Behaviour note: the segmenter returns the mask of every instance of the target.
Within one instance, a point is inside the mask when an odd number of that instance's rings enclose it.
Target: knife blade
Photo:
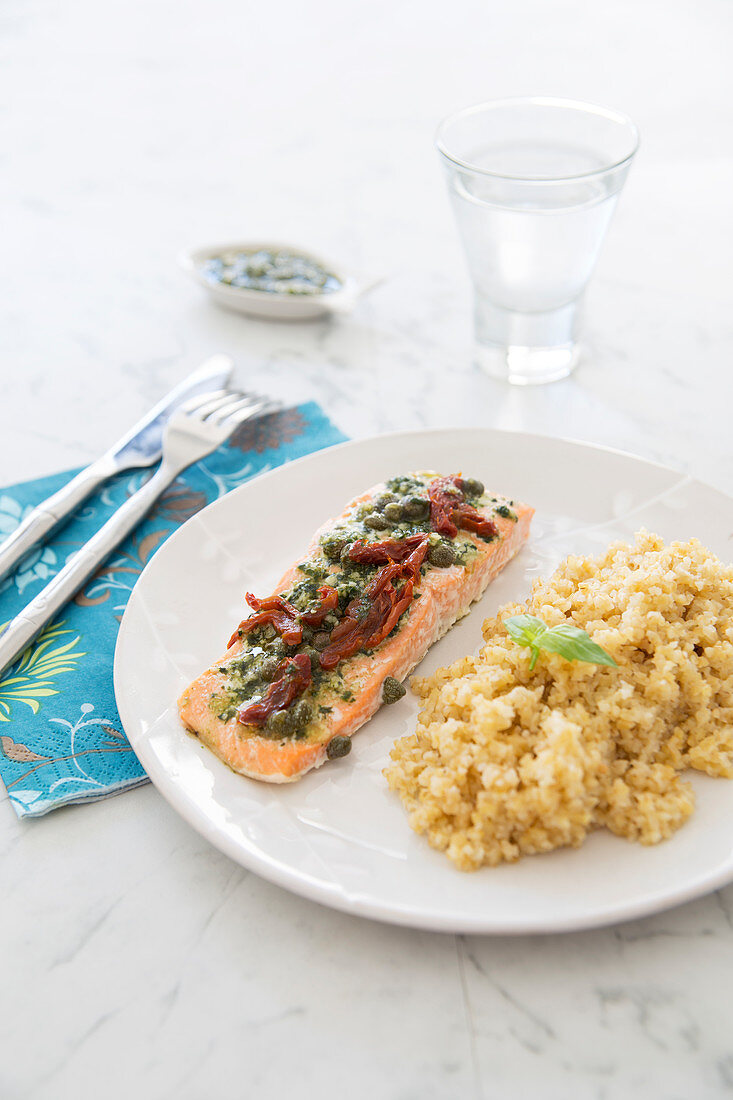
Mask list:
[[[96,461],[81,471],[56,493],[45,500],[24,518],[21,523],[0,546],[0,581],[13,570],[32,549],[60,522],[109,477],[126,469],[149,466],[161,458],[164,428],[173,411],[188,399],[201,393],[220,391],[226,387],[234,364],[228,355],[214,355],[172,390],[106,452]]]

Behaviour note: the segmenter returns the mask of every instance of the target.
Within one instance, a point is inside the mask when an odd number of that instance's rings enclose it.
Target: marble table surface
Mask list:
[[[89,461],[202,357],[220,349],[235,355],[240,380],[295,401],[315,398],[351,437],[422,426],[487,425],[574,437],[637,452],[731,490],[733,95],[729,58],[733,10],[719,0],[605,4],[407,0],[242,5],[232,0],[151,1],[8,0],[0,14],[3,225],[0,483]],[[79,1097],[336,1097],[597,1100],[718,1098],[733,1092],[730,974],[733,963],[733,886],[655,917],[586,933],[518,938],[428,934],[352,918],[290,895],[236,866],[197,836],[150,787],[20,824],[6,799],[0,801],[2,1010],[0,1014],[0,1095],[4,1100]],[[572,379],[544,388],[518,391],[482,376],[472,368],[469,288],[431,141],[436,120],[450,110],[488,97],[535,92],[598,101],[625,109],[640,125],[642,142],[587,298],[585,359]],[[281,239],[314,248],[384,282],[338,321],[283,325],[254,321],[215,308],[176,266],[177,252],[196,243],[247,237]]]

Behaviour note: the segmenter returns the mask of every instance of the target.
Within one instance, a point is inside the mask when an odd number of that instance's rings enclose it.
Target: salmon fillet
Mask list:
[[[484,491],[481,483],[455,475],[445,479],[431,472],[412,474],[373,486],[317,531],[305,555],[285,572],[269,601],[248,600],[253,607],[272,604],[276,596],[302,602],[314,589],[307,577],[325,581],[316,599],[323,601],[331,583],[339,594],[339,607],[329,614],[336,636],[341,618],[362,614],[353,583],[366,585],[377,576],[380,565],[351,565],[354,546],[365,546],[375,552],[406,539],[408,546],[426,554],[416,574],[414,589],[407,590],[408,580],[391,596],[393,603],[402,596],[411,602],[381,643],[342,658],[327,674],[322,667],[335,646],[327,633],[329,617],[314,636],[321,653],[306,645],[284,646],[288,633],[277,637],[273,626],[252,626],[269,613],[259,612],[240,624],[223,656],[186,689],[178,701],[182,723],[235,772],[267,782],[290,782],[323,763],[331,754],[328,745],[350,747],[349,737],[373,716],[382,704],[386,677],[402,681],[429,649],[477,600],[491,581],[520,549],[528,537],[533,508]],[[249,722],[245,710],[254,715],[259,701],[266,700],[276,689],[265,681],[252,687],[246,679],[250,669],[268,657],[267,645],[274,647],[289,676],[296,666],[287,666],[288,655],[307,649],[315,673],[299,699],[309,717],[295,735],[285,735],[270,727],[276,717]],[[453,537],[435,530],[443,521],[433,498],[447,500],[447,522],[465,523]],[[450,482],[481,488],[472,505],[463,505]],[[388,487],[409,485],[412,496],[398,495],[391,509],[383,501],[396,496]],[[405,508],[431,510],[419,523],[404,518]],[[394,522],[383,517],[402,509],[403,520]],[[308,660],[300,657],[300,665],[309,677]],[[332,556],[346,539],[338,561]],[[352,582],[354,569],[365,580]],[[438,486],[448,486],[442,498]],[[444,564],[454,554],[454,564]],[[402,576],[410,575],[406,564]]]

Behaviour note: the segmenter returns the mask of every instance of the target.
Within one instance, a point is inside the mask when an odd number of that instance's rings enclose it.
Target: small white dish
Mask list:
[[[156,787],[185,820],[233,860],[288,890],[349,913],[419,928],[459,933],[544,933],[584,929],[650,914],[716,889],[733,880],[733,781],[687,772],[698,798],[694,815],[671,839],[648,849],[596,830],[578,850],[567,848],[466,875],[410,829],[405,812],[382,775],[393,741],[414,729],[419,701],[410,693],[393,707],[385,707],[356,735],[350,756],[327,764],[291,785],[273,786],[238,776],[181,726],[175,702],[181,691],[223,649],[232,626],[241,618],[244,592],[268,593],[286,567],[307,545],[315,528],[364,487],[403,470],[431,468],[468,471],[500,491],[532,503],[537,509],[528,545],[493,582],[478,605],[431,649],[418,670],[424,676],[480,647],[482,620],[506,602],[525,599],[536,576],[547,576],[569,552],[598,554],[615,538],[629,539],[643,525],[668,539],[697,537],[725,560],[730,560],[733,500],[685,475],[630,456],[578,443],[518,433],[467,429],[402,433],[351,442],[316,453],[254,479],[209,505],[180,528],[150,560],[133,591],[118,636],[114,673],[117,705],[131,745]],[[282,502],[287,501],[287,538],[281,533]]]
[[[183,252],[179,258],[182,268],[204,287],[215,301],[229,309],[266,319],[293,321],[313,319],[331,314],[348,312],[352,309],[357,298],[377,284],[380,280],[363,278],[346,272],[340,266],[309,250],[281,242],[248,241],[244,242],[230,242],[199,247]],[[235,252],[253,253],[261,250],[287,251],[312,260],[334,275],[341,285],[339,290],[312,294],[288,294],[256,289],[230,286],[212,279],[205,272],[205,263],[223,254]]]

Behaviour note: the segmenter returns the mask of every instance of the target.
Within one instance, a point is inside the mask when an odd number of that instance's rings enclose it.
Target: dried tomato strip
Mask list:
[[[386,638],[394,627],[403,613],[409,606],[412,600],[420,569],[428,550],[429,540],[424,536],[417,536],[420,540],[414,547],[413,551],[404,563],[405,583],[399,593],[393,590],[390,594],[394,602],[388,616],[376,633],[367,639],[367,648],[374,648]]]
[[[468,530],[486,538],[493,538],[498,534],[498,530],[494,522],[484,517],[476,509],[469,505],[463,504],[453,509],[452,516],[453,521],[457,523],[460,528]]]
[[[343,618],[331,633],[331,644],[320,654],[320,665],[325,670],[333,669],[342,659],[352,656],[361,649],[373,649],[385,639],[411,602],[421,566],[427,553],[429,542],[427,535],[418,535],[402,541],[409,544],[407,557],[400,561],[392,560],[380,570],[362,595],[351,601],[345,610]],[[393,581],[402,577],[405,582],[400,590],[395,589]]]
[[[276,596],[260,600],[251,593],[246,593],[246,600],[256,613],[241,622],[229,640],[227,649],[242,636],[264,625],[272,625],[287,645],[298,645],[302,639],[302,626],[297,618],[299,614],[296,608],[282,597]]]
[[[498,534],[498,530],[493,521],[487,519],[476,509],[465,502],[462,488],[463,480],[457,476],[435,478],[428,488],[428,494],[431,506],[431,526],[435,531],[452,539],[456,536],[459,528],[469,530],[483,537],[492,538]]]
[[[326,616],[338,606],[338,596],[335,588],[325,585],[319,587],[317,591],[320,598],[320,605],[316,610],[304,612],[300,614],[300,620],[309,626],[314,627],[321,626]]]
[[[388,540],[367,544],[360,540],[354,543],[349,550],[349,555],[350,560],[360,564],[378,564],[403,561],[424,538],[420,533],[400,540]]]
[[[297,654],[285,660],[280,667],[283,671],[283,675],[271,684],[261,700],[239,710],[237,716],[239,722],[260,727],[264,726],[270,714],[288,707],[306,690],[311,681],[311,659],[305,654]]]
[[[391,601],[387,592],[381,592],[368,608],[366,615],[362,619],[353,618],[347,613],[338,627],[343,627],[339,635],[320,655],[320,665],[326,671],[330,671],[343,659],[352,656],[364,647],[365,639],[376,633],[380,623],[390,613]],[[335,630],[330,637],[334,639]]]
[[[405,563],[392,563],[382,568],[366,588],[361,598],[365,598],[368,600],[376,598],[392,581],[405,575]]]
[[[413,597],[414,583],[408,579],[399,593],[395,593],[396,598],[386,619],[375,633],[367,639],[366,648],[375,648],[387,637],[403,613],[409,606]]]
[[[256,612],[265,611],[280,611],[286,613],[295,619],[298,614],[297,609],[290,603],[280,596],[274,596],[263,599],[259,599],[251,593],[246,593],[246,600],[250,607]]]
[[[428,495],[431,507],[430,518],[433,530],[452,539],[456,536],[458,528],[451,518],[451,512],[456,505],[463,502],[463,494],[456,484],[457,477],[441,477],[433,480],[428,487]]]
[[[416,545],[404,564],[406,571],[406,575],[416,582],[420,569],[427,554],[429,545],[429,538],[425,535],[418,536],[421,541]]]

